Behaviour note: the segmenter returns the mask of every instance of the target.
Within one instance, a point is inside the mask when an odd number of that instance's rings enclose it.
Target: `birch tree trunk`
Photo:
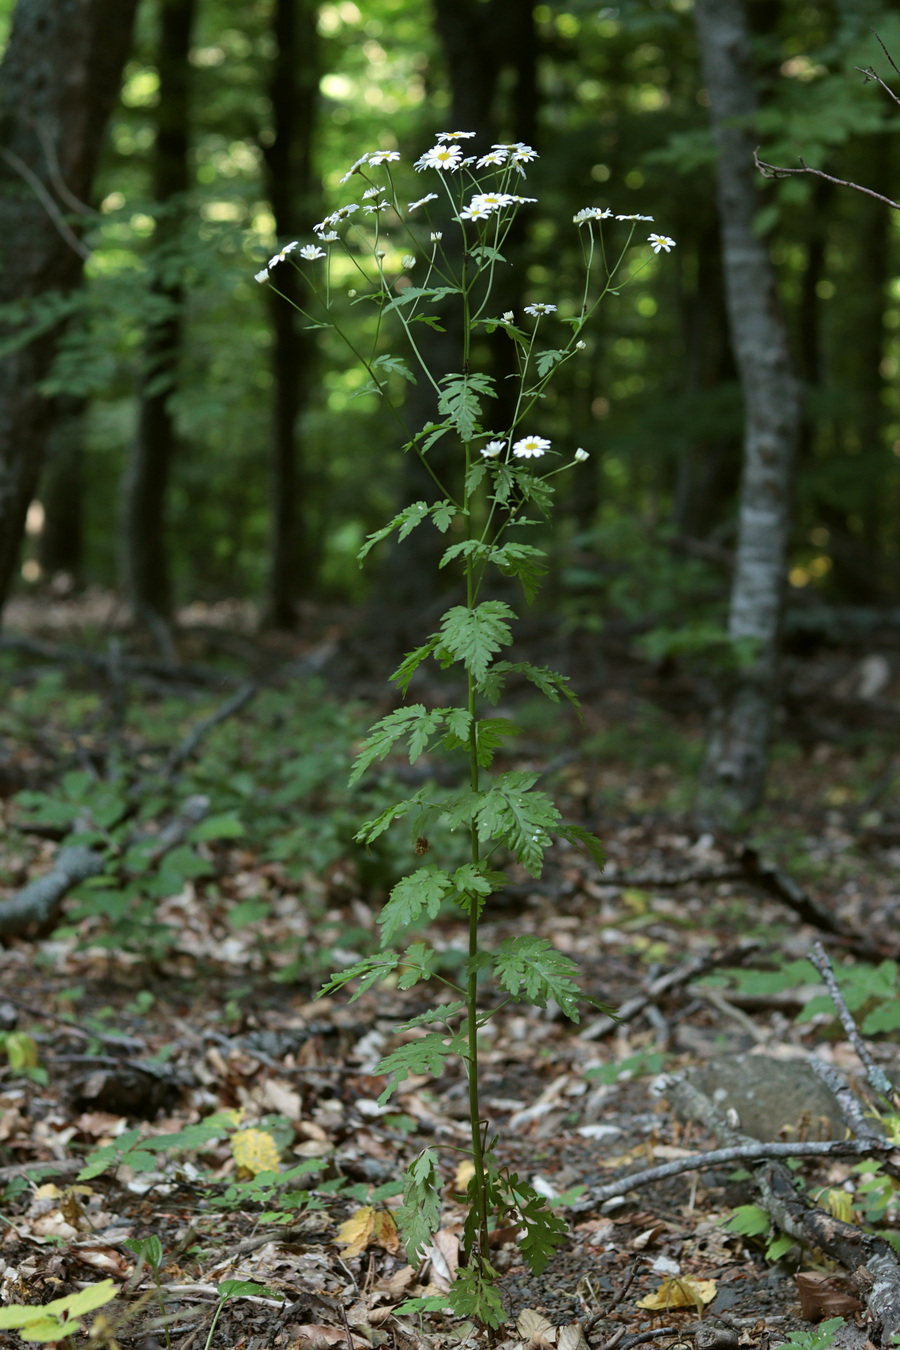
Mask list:
[[[744,442],[737,553],[730,603],[729,632],[736,661],[707,749],[699,807],[704,818],[721,824],[733,821],[759,804],[764,792],[770,734],[778,691],[779,661],[790,515],[790,485],[801,414],[798,385],[791,372],[786,331],[777,300],[774,269],[764,240],[753,229],[758,206],[751,120],[757,109],[743,0],[696,0],[695,10],[704,81],[710,98],[712,126],[717,147],[716,186],[723,241],[723,262],[730,332],[744,395]]]
[[[48,424],[47,402],[38,391],[51,366],[62,317],[62,303],[78,284],[86,251],[78,238],[78,223],[90,190],[106,124],[119,90],[123,66],[129,50],[136,0],[19,0],[0,73],[0,233],[4,254],[0,275],[0,305],[23,304],[55,294],[61,301],[60,323],[50,323],[29,340],[24,336],[30,318],[19,328],[9,320],[0,322],[0,342],[23,339],[0,363],[0,608],[5,601],[16,570],[27,510],[39,484]]]

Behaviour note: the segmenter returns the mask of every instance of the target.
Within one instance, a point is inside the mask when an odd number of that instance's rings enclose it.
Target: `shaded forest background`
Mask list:
[[[273,330],[279,320],[252,276],[276,244],[276,210],[292,218],[285,236],[295,237],[325,213],[328,190],[366,148],[400,148],[409,163],[455,113],[453,79],[458,72],[486,136],[534,140],[543,156],[528,180],[539,203],[519,248],[514,277],[522,301],[572,289],[578,240],[570,216],[587,203],[646,213],[679,242],[676,254],[603,309],[590,364],[552,394],[545,423],[593,452],[556,547],[573,608],[607,609],[574,604],[574,588],[600,588],[658,618],[661,599],[672,599],[699,571],[663,541],[702,542],[711,588],[727,558],[740,460],[741,401],[725,321],[708,112],[688,3],[512,7],[391,2],[296,4],[294,144],[273,155],[278,107],[277,13],[270,5],[144,1],[83,236],[91,255],[45,393],[55,400],[52,452],[31,519],[19,587],[49,581],[116,585],[122,481],[134,457],[141,400],[164,394],[176,436],[165,503],[165,563],[173,599],[263,598],[271,571]],[[900,295],[894,223],[883,206],[819,182],[794,178],[760,190],[759,228],[770,232],[806,399],[807,426],[797,485],[792,584],[843,601],[897,601],[900,449],[896,387]],[[881,5],[750,4],[764,105],[757,128],[763,157],[781,163],[807,162],[893,195],[900,123],[889,103],[854,71],[882,57],[871,30],[900,48],[900,18]],[[356,566],[355,549],[397,503],[402,465],[393,429],[369,397],[351,398],[364,377],[328,339],[304,339],[294,376],[302,402],[295,423],[296,556],[289,571],[294,601],[359,600],[370,580]],[[175,313],[182,325],[180,358],[174,371],[146,371],[147,329]],[[179,10],[190,23],[184,91],[172,86],[160,16]],[[490,8],[499,27],[496,49],[467,50],[466,23]],[[170,191],[158,161],[184,153],[185,183]],[[56,297],[48,293],[30,319],[49,323]]]
[[[591,452],[547,541],[555,566],[540,604],[553,624],[601,645],[605,636],[637,643],[653,661],[708,660],[723,646],[742,459],[743,398],[727,320],[709,98],[701,76],[693,7],[689,2],[521,5],[513,0],[229,3],[225,0],[140,0],[120,94],[86,201],[57,186],[54,227],[71,231],[80,257],[76,281],[4,305],[5,352],[51,337],[54,352],[40,383],[48,441],[14,575],[16,596],[62,594],[88,586],[118,588],[165,649],[178,607],[236,599],[249,602],[262,624],[304,632],[360,605],[402,647],[413,616],[440,602],[428,574],[386,551],[363,573],[354,558],[363,538],[421,489],[386,414],[360,389],[365,377],[329,332],[310,333],[253,275],[278,244],[304,236],[332,205],[338,180],[365,149],[398,149],[408,165],[450,122],[492,140],[525,140],[541,152],[527,186],[540,201],[515,237],[507,286],[510,308],[567,294],[577,285],[579,251],[571,215],[586,204],[649,215],[678,245],[605,302],[583,362],[569,366],[543,403],[541,432]],[[790,537],[787,632],[834,638],[877,617],[891,625],[900,604],[900,411],[897,396],[900,302],[895,215],[881,202],[811,176],[759,182],[756,231],[769,242],[804,403]],[[900,116],[888,97],[860,72],[900,51],[900,18],[891,5],[752,0],[746,10],[759,111],[749,128],[764,160],[821,167],[894,198]],[[8,277],[30,242],[11,209],[3,247]],[[3,168],[6,198],[29,194],[7,154]],[[8,32],[14,5],[2,0],[0,34]]]

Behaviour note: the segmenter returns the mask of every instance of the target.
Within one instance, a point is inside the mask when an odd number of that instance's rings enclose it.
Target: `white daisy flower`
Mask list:
[[[576,462],[583,463],[589,459],[589,453],[580,447],[575,451],[574,458]]]
[[[525,313],[535,317],[539,317],[556,311],[557,306],[552,304],[536,303],[525,307]]]
[[[603,209],[596,207],[587,207],[578,211],[573,217],[573,223],[580,226],[590,220],[596,219],[601,220],[611,217],[613,213],[609,208]]]
[[[439,132],[436,139],[440,142],[453,141],[472,138],[477,134],[471,131],[456,131],[454,132]]]
[[[514,163],[525,163],[530,162],[538,158],[537,152],[531,147],[524,143],[513,143],[509,148]]]
[[[502,314],[501,318],[501,322],[508,323],[514,323],[514,311],[507,311]]]
[[[638,222],[653,222],[653,217],[644,215],[634,214],[620,214],[615,217],[617,221]]]
[[[490,151],[477,160],[477,167],[481,168],[486,167],[501,167],[506,161],[508,153],[504,148],[498,148]]]
[[[459,167],[463,155],[459,145],[439,143],[420,157],[414,164],[415,171],[421,171],[428,168],[453,171]]]
[[[263,283],[267,281],[269,277],[268,268],[264,268],[256,273],[254,279],[259,283]]]
[[[443,235],[441,231],[432,231],[430,235],[430,241],[433,243],[441,242]]]
[[[652,234],[647,238],[654,252],[658,254],[661,250],[668,253],[675,245],[676,241],[668,237],[657,234]]]
[[[313,244],[303,245],[299,252],[299,256],[307,260],[315,260],[326,256],[325,251]]]
[[[512,200],[510,194],[504,193],[486,193],[484,194],[478,194],[472,198],[470,206],[482,206],[491,210],[495,210],[509,204]]]
[[[338,182],[343,185],[364,165],[369,161],[368,152],[359,158]]]
[[[384,191],[384,187],[372,186],[362,193],[362,199],[366,200],[376,196]]]
[[[494,459],[499,457],[506,447],[507,442],[504,440],[492,440],[483,447],[480,452],[483,457],[487,459]]]
[[[461,221],[464,220],[475,220],[475,221],[487,219],[491,215],[492,208],[478,204],[474,202],[462,209],[457,219]]]
[[[323,231],[319,233],[319,237],[322,242],[331,243],[337,241],[339,237],[338,233],[332,229],[328,231]]]
[[[437,200],[438,194],[434,193],[430,193],[421,198],[408,204],[407,210],[411,212],[417,209],[423,205],[433,200]]]
[[[512,448],[513,455],[519,458],[539,458],[550,448],[551,443],[548,439],[533,435],[524,437],[515,443]]]
[[[268,261],[268,268],[270,269],[286,259],[289,253],[293,251],[298,245],[298,241],[295,240],[287,244],[275,255]]]
[[[371,201],[366,203],[363,208],[366,213],[372,214],[379,213],[389,208],[390,204],[385,198],[379,202]]]
[[[518,204],[523,204],[536,203],[539,199],[516,194],[508,194],[511,202]]]
[[[416,262],[414,255],[406,254],[401,259],[401,264],[403,268],[410,269],[414,267]]]
[[[587,343],[583,340],[578,340],[575,345],[576,350],[581,351],[586,350]]]
[[[368,163],[371,167],[391,162],[395,162],[400,160],[400,154],[396,151],[382,151],[371,152],[368,156]]]

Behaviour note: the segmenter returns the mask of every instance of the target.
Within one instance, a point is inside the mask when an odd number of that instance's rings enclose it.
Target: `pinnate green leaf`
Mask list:
[[[435,918],[443,901],[453,889],[451,877],[446,871],[433,865],[426,865],[403,877],[394,887],[377,920],[382,929],[382,946],[386,946],[398,931],[416,922],[424,912],[431,918]]]
[[[471,609],[462,605],[451,608],[444,616],[441,627],[442,643],[455,659],[461,660],[477,682],[483,680],[494,653],[512,641],[509,622],[517,616],[503,601],[488,600]]]
[[[415,1266],[424,1258],[440,1225],[441,1207],[440,1184],[437,1155],[430,1149],[425,1149],[413,1161],[405,1173],[402,1204],[395,1212],[396,1221],[404,1241],[408,1261]]]
[[[407,815],[415,809],[424,807],[427,789],[423,788],[411,797],[392,804],[384,810],[376,817],[364,823],[354,836],[356,842],[368,844],[388,829],[391,824]]]
[[[606,858],[605,852],[600,842],[593,833],[579,826],[562,823],[555,827],[555,832],[577,847],[587,852],[596,865],[602,870],[605,864]]]
[[[441,720],[443,709],[428,711],[419,703],[400,708],[375,723],[356,758],[349,782],[352,787],[375,760],[384,758],[398,741],[408,736],[410,743],[409,755],[411,764],[417,759]]]
[[[469,442],[478,430],[481,411],[481,396],[496,397],[493,380],[488,376],[478,373],[470,373],[465,375],[451,374],[443,377],[441,383],[445,386],[438,399],[438,412],[449,417],[463,442]]]
[[[359,985],[352,995],[349,1001],[353,1001],[395,969],[400,963],[401,958],[392,952],[368,957],[332,975],[319,991],[318,997],[335,992],[355,980],[359,980]]]
[[[477,809],[478,832],[481,839],[493,839],[505,844],[533,876],[540,876],[544,850],[550,842],[548,831],[558,830],[560,817],[556,805],[546,793],[532,790],[538,774],[515,771],[498,776],[491,789],[483,794]]]
[[[386,354],[382,354],[374,359],[371,363],[373,367],[377,367],[401,376],[411,384],[417,384],[416,379],[403,359]]]
[[[577,696],[570,690],[568,678],[547,667],[535,666],[528,662],[515,663],[503,661],[499,661],[492,664],[482,683],[482,691],[489,702],[496,705],[505,685],[508,675],[519,674],[529,681],[553,702],[558,702],[561,695],[577,709],[580,705]]]
[[[442,1073],[445,1062],[452,1054],[465,1055],[466,1045],[463,1037],[439,1032],[430,1032],[423,1037],[409,1042],[382,1059],[376,1067],[375,1072],[380,1075],[391,1075],[391,1080],[378,1099],[382,1105],[390,1098],[399,1083],[409,1076],[422,1074],[437,1077]]]
[[[567,1237],[567,1225],[563,1218],[551,1210],[544,1199],[529,1187],[517,1182],[516,1189],[519,1202],[517,1206],[525,1231],[519,1240],[519,1249],[534,1275],[541,1275],[551,1258]]]
[[[578,1002],[582,994],[573,977],[577,972],[577,967],[568,957],[556,950],[548,940],[525,934],[504,940],[494,954],[494,966],[499,982],[514,997],[523,994],[535,1007],[544,1008],[550,998],[556,1002],[564,1014],[574,1021],[579,1021]]]
[[[389,678],[398,685],[401,693],[406,694],[412,676],[418,668],[434,651],[440,641],[440,635],[434,633],[424,645],[407,654],[401,663]]]

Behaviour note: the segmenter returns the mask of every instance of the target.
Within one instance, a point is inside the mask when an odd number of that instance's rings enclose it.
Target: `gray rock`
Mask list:
[[[808,1139],[836,1139],[845,1137],[847,1131],[835,1096],[804,1060],[785,1060],[757,1054],[736,1054],[714,1059],[686,1071],[688,1080],[723,1111],[735,1110],[739,1119],[736,1129],[761,1141],[785,1140],[790,1143],[800,1137]]]

